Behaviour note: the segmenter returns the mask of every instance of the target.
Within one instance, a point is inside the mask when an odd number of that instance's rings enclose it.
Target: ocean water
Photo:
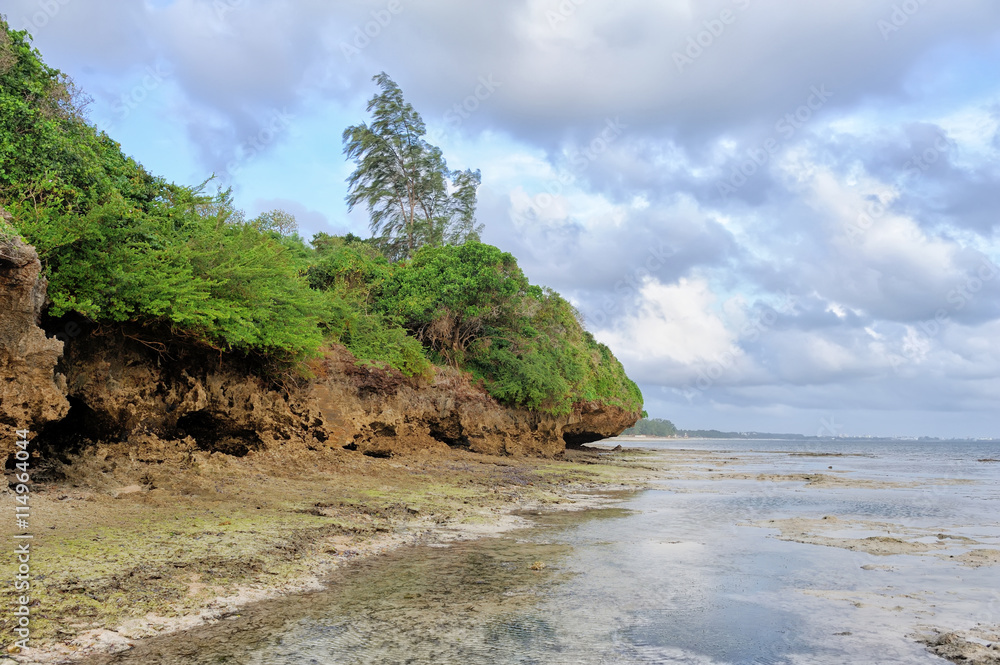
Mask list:
[[[430,663],[483,664],[635,663],[744,664],[944,663],[915,640],[915,633],[936,629],[949,631],[1000,623],[1000,566],[964,566],[960,557],[972,549],[1000,549],[1000,462],[979,461],[1000,458],[1000,444],[973,442],[644,440],[624,444],[662,450],[671,479],[622,499],[617,508],[536,516],[537,526],[500,537],[436,547],[411,547],[341,572],[327,591],[276,601],[180,637],[158,638],[102,663],[232,663],[261,665]],[[882,535],[931,543],[937,548],[923,553],[881,556],[844,548],[778,539],[780,520],[838,518],[828,536],[861,539]],[[755,474],[820,474],[875,481],[864,487],[756,480]]]

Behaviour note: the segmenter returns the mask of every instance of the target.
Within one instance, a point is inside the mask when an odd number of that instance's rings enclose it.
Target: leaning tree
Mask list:
[[[367,111],[373,114],[371,122],[348,127],[343,134],[345,154],[356,163],[356,169],[347,180],[349,187],[347,202],[350,210],[361,203],[368,208],[371,232],[379,238],[384,252],[391,259],[410,258],[418,247],[425,245],[463,244],[466,240],[477,240],[482,227],[475,219],[476,193],[482,177],[478,170],[450,171],[440,149],[423,139],[427,129],[419,114],[403,98],[401,88],[383,72],[373,78],[381,90],[368,102]]]

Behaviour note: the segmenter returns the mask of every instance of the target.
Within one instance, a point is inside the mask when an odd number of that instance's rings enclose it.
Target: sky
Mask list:
[[[296,215],[304,237],[316,232],[369,234],[364,210],[347,212],[342,130],[369,119],[364,108],[376,91],[372,76],[385,70],[427,123],[429,140],[442,149],[451,169],[481,169],[478,218],[485,225],[484,240],[514,254],[532,282],[556,289],[576,306],[598,339],[608,344],[643,390],[649,416],[671,419],[678,427],[834,435],[1000,437],[1000,4],[993,0],[504,0],[356,0],[0,0],[0,9],[14,28],[28,29],[47,62],[68,74],[93,98],[88,117],[154,173],[193,186],[214,175],[250,215],[279,207]]]

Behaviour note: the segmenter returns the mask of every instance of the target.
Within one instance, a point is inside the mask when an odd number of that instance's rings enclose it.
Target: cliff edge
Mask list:
[[[71,341],[60,366],[65,371],[72,408],[64,420],[49,425],[43,432],[50,445],[61,446],[72,439],[129,441],[139,447],[154,440],[181,441],[189,448],[240,456],[275,446],[342,449],[374,457],[457,448],[488,454],[554,457],[568,446],[613,436],[634,423],[639,415],[599,404],[579,404],[570,414],[555,416],[501,405],[464,373],[448,368],[436,368],[430,378],[407,378],[395,370],[362,365],[339,344],[325,348],[323,357],[309,364],[313,378],[276,385],[254,374],[247,358],[223,357],[188,347],[140,338],[127,332],[103,330],[93,326]]]
[[[157,336],[146,329],[81,323],[64,342],[46,335],[39,322],[45,303],[45,282],[35,250],[16,239],[0,243],[0,305],[5,313],[0,324],[0,430],[9,443],[18,427],[40,432],[41,444],[53,450],[78,449],[89,442],[112,441],[134,444],[138,460],[172,447],[241,456],[276,447],[346,450],[374,457],[457,448],[488,454],[554,457],[566,448],[618,434],[637,420],[639,414],[599,403],[579,403],[566,415],[557,416],[502,405],[462,371],[436,366],[429,377],[406,377],[394,369],[358,362],[344,346],[330,345],[308,367],[310,378],[264,379],[251,357],[220,353],[188,344],[166,332]],[[62,329],[65,322],[55,322],[49,328]]]
[[[16,238],[0,239],[0,435],[4,442],[4,450],[13,450],[16,429],[35,429],[65,417],[69,411],[65,379],[56,369],[64,343],[46,335],[39,322],[46,299],[46,280],[41,274],[41,265],[36,251]]]

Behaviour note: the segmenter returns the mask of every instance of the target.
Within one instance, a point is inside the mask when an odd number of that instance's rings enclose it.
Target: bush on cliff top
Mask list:
[[[579,401],[599,401],[632,410],[641,409],[641,395],[610,351],[585,332],[574,309],[555,293],[529,284],[511,255],[481,243],[421,248],[408,262],[390,263],[371,243],[355,237],[315,236],[311,247],[294,234],[286,214],[248,220],[234,207],[228,192],[206,195],[205,186],[183,187],[154,176],[121,152],[120,145],[84,121],[82,99],[65,76],[44,64],[25,32],[12,31],[0,16],[0,206],[11,218],[0,215],[0,233],[17,233],[36,247],[47,271],[52,315],[77,312],[94,320],[169,328],[173,334],[217,349],[253,353],[288,365],[314,353],[327,341],[341,342],[364,362],[393,367],[410,376],[427,375],[434,361],[472,371],[501,402],[562,414]]]
[[[181,187],[152,176],[136,161],[123,155],[119,145],[84,122],[68,81],[59,72],[44,65],[23,32],[11,31],[4,23],[0,40],[0,203],[11,213],[15,230],[38,249],[46,267],[53,315],[75,311],[98,321],[164,324],[176,333],[220,349],[254,351],[295,359],[316,349],[324,340],[317,323],[329,311],[327,296],[309,288],[301,273],[307,268],[303,257],[273,232],[264,231],[234,210],[226,192],[207,197],[200,188]]]
[[[326,292],[339,307],[337,316],[328,318],[324,323],[327,334],[341,342],[358,358],[367,364],[388,366],[398,369],[406,376],[427,375],[431,370],[431,365],[420,342],[408,334],[396,319],[372,307],[372,298],[380,291],[393,270],[393,265],[371,244],[353,236],[342,238],[318,233],[311,242],[315,248],[311,264],[306,273],[309,284],[315,289]]]
[[[577,401],[598,401],[633,411],[641,409],[642,395],[607,347],[596,342],[582,326],[578,312],[555,292],[530,285],[512,255],[487,244],[472,242],[457,246],[421,247],[410,261],[391,264],[362,243],[340,244],[321,241],[323,257],[310,270],[312,285],[354,298],[364,311],[391,325],[402,326],[413,336],[406,339],[420,341],[434,360],[472,372],[499,401],[557,414],[568,413]]]

